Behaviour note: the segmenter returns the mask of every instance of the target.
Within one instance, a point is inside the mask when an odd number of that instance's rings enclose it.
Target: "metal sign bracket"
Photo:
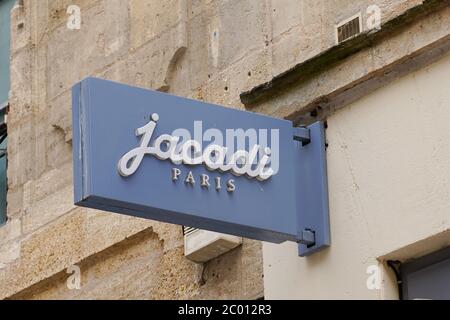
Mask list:
[[[296,150],[295,154],[297,166],[296,175],[298,197],[297,202],[298,222],[298,230],[299,256],[307,256],[329,247],[331,243],[330,236],[327,172],[326,153],[325,126],[323,122],[317,122],[307,127],[302,127],[294,128],[294,137]]]

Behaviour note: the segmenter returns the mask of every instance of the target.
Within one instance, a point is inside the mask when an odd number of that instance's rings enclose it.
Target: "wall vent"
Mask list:
[[[190,260],[199,263],[203,263],[215,258],[239,246],[242,242],[242,238],[240,237],[213,232],[189,227],[183,227],[185,256]]]
[[[196,230],[200,230],[199,229],[190,227],[183,226],[183,235],[185,236],[190,234],[196,231]]]
[[[339,44],[356,36],[361,33],[362,29],[362,21],[361,14],[356,14],[358,15],[353,16],[350,18],[343,21],[336,25],[336,38],[337,44]]]

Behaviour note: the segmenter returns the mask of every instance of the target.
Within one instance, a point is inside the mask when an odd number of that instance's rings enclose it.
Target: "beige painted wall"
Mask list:
[[[436,63],[380,89],[337,112],[328,118],[327,139],[329,143],[328,154],[328,166],[332,247],[307,259],[298,257],[296,245],[291,243],[281,245],[263,244],[265,297],[271,299],[312,299],[316,298],[335,299],[373,299],[396,298],[397,294],[391,272],[382,265],[386,258],[406,260],[450,244],[450,122],[450,54]],[[380,290],[368,290],[366,284],[369,275],[365,273],[369,265],[381,266],[383,282]]]

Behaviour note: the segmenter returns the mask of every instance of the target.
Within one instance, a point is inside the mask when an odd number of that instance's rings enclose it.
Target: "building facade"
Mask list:
[[[222,0],[0,0],[2,113],[7,114],[3,127],[8,136],[2,141],[7,149],[7,171],[0,231],[0,299],[260,299],[375,299],[430,298],[424,287],[448,297],[430,278],[449,274],[447,248],[450,244],[450,203],[448,199],[449,153],[448,133],[450,93],[450,0]],[[332,245],[327,249],[308,258],[299,258],[295,242],[276,245],[245,239],[238,247],[204,263],[192,262],[185,255],[182,227],[73,206],[71,103],[71,87],[88,75],[290,120],[297,125],[307,125],[318,120],[326,120],[329,201]],[[430,276],[419,272],[426,267],[441,268]]]

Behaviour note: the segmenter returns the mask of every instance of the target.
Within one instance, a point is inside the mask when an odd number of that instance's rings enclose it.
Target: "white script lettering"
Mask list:
[[[152,155],[161,160],[169,160],[176,164],[184,163],[186,165],[199,165],[204,164],[207,169],[211,171],[218,170],[222,172],[228,171],[237,176],[246,175],[250,178],[255,178],[261,181],[269,179],[275,173],[272,168],[267,166],[270,160],[271,150],[269,147],[262,148],[258,145],[254,145],[250,152],[243,150],[236,151],[231,157],[230,161],[226,163],[225,158],[228,148],[214,144],[209,145],[204,151],[199,142],[195,140],[189,140],[178,146],[180,137],[164,134],[156,138],[152,144],[150,143],[155,129],[159,120],[159,114],[152,114],[150,122],[144,126],[136,130],[136,136],[141,137],[141,141],[140,146],[128,152],[119,160],[118,167],[119,174],[125,177],[133,175],[138,169],[145,155]],[[261,149],[264,153],[259,161],[255,162]],[[178,176],[178,172],[173,172],[173,179],[177,180]],[[227,189],[234,191],[234,185],[230,184]],[[256,162],[256,166],[252,165]]]

